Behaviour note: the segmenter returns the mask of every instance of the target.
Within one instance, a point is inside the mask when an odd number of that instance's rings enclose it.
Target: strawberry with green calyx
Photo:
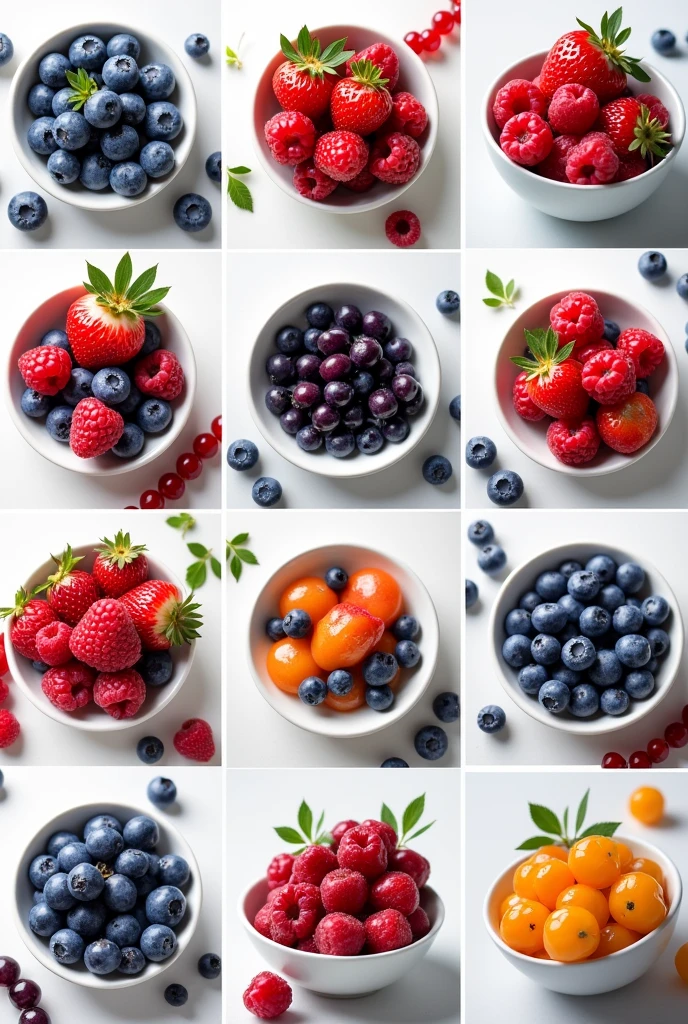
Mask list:
[[[136,356],[142,347],[145,339],[145,317],[152,318],[163,314],[156,304],[163,300],[169,292],[169,287],[153,288],[157,272],[157,266],[148,269],[132,283],[133,269],[130,254],[125,252],[116,269],[114,285],[103,271],[87,263],[89,281],[83,283],[88,293],[72,304],[67,314],[66,333],[76,361],[80,366],[92,370],[123,364]]]
[[[532,836],[515,849],[527,851],[534,851],[546,846],[559,845],[569,848],[579,840],[591,836],[600,836],[613,837],[622,822],[598,822],[581,831],[587,812],[590,790],[587,790],[578,807],[574,833],[569,837],[569,808],[565,809],[561,821],[555,813],[545,806],[530,803],[529,808],[532,821],[544,834]]]
[[[79,68],[78,72],[66,71],[65,74],[68,84],[72,87],[72,92],[67,101],[74,111],[79,111],[86,103],[88,99],[98,91],[98,85],[96,81],[90,77],[84,68]]]
[[[167,650],[174,646],[180,646],[185,643],[189,644],[200,636],[199,629],[203,623],[199,612],[200,604],[194,601],[193,592],[185,599],[177,586],[169,581],[147,580],[123,594],[120,600],[130,614],[145,650]]]
[[[652,163],[655,157],[664,158],[671,147],[671,134],[665,130],[661,121],[653,115],[650,109],[633,97],[622,97],[605,105],[600,112],[599,119],[600,127],[610,138],[618,155],[627,155],[636,152]]]
[[[330,102],[331,117],[335,128],[353,131],[364,136],[376,131],[389,117],[393,108],[392,96],[386,86],[389,80],[382,77],[382,70],[370,60],[365,59],[351,64],[351,75],[338,81],[334,87]]]
[[[99,596],[96,582],[91,574],[76,568],[79,562],[83,561],[83,556],[74,556],[70,545],[67,546],[61,556],[50,555],[57,567],[57,571],[48,577],[47,582],[36,589],[36,593],[47,591],[47,602],[59,618],[71,626],[76,625]]]
[[[321,52],[321,44],[317,38],[313,38],[305,25],[299,33],[295,48],[285,35],[280,36],[281,49],[287,60],[276,69],[272,81],[273,91],[283,109],[300,111],[313,119],[319,118],[327,109],[334,86],[333,78],[337,75],[336,69],[356,54],[354,50],[345,50],[346,38],[334,41]]]
[[[38,590],[26,591],[22,586],[16,593],[13,606],[0,608],[0,618],[14,617],[9,633],[9,640],[17,653],[33,661],[40,660],[35,641],[37,633],[45,626],[57,620],[57,614],[46,601],[36,597]]]
[[[525,332],[525,339],[534,358],[512,357],[511,361],[521,369],[527,371],[526,388],[528,395],[537,407],[556,419],[580,420],[588,409],[589,397],[582,384],[582,366],[577,360],[569,358],[574,348],[573,341],[559,349],[559,337],[551,328]]]
[[[130,534],[120,530],[116,535],[114,541],[107,538],[102,539],[103,547],[99,549],[93,568],[93,576],[105,595],[113,597],[119,597],[146,580],[148,575],[148,562],[143,552],[147,551],[145,545],[135,545],[131,543]]]

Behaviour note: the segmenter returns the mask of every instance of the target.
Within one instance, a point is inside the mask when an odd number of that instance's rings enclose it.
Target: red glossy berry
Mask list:
[[[461,25],[461,0],[454,0],[453,7],[453,13],[454,19],[456,24]]]
[[[19,978],[9,989],[8,993],[10,1001],[16,1008],[22,1010],[37,1006],[41,999],[42,991],[38,984],[28,979]]]
[[[666,729],[664,734],[666,741],[671,747],[678,748],[685,746],[688,742],[688,728],[681,722],[672,722]]]
[[[636,751],[629,756],[629,768],[636,769],[647,769],[652,767],[652,760],[646,751]]]
[[[176,468],[179,475],[185,480],[195,479],[201,474],[203,466],[201,459],[195,454],[190,452],[180,454],[176,463]]]
[[[685,705],[682,711],[682,719],[685,725],[688,726],[688,705]]]
[[[5,639],[4,634],[0,638],[0,676],[1,676],[8,672],[8,663],[5,651]]]
[[[20,975],[20,967],[17,961],[10,957],[5,955],[0,955],[0,987],[9,987],[16,982]]]
[[[25,1009],[21,1014],[19,1020],[19,1024],[51,1024],[50,1018],[46,1011],[40,1007],[31,1007],[33,1008]]]
[[[648,743],[647,748],[647,752],[653,762],[658,763],[663,762],[669,755],[670,749],[668,743],[662,738],[655,738]]]
[[[404,36],[404,41],[416,54],[420,54],[423,49],[423,41],[419,32],[411,31]]]
[[[222,440],[222,416],[220,415],[213,420],[211,425],[211,429],[216,438],[221,442]]]
[[[125,506],[125,510],[138,510],[139,508],[139,506],[135,505],[128,505],[130,506]]]
[[[219,443],[217,439],[213,434],[207,433],[203,433],[196,436],[193,443],[193,449],[197,456],[202,459],[206,459],[214,457],[217,453],[219,449]]]
[[[626,761],[618,752],[610,752],[605,754],[600,765],[604,768],[619,769],[627,768],[628,766]]]
[[[446,10],[442,10],[435,13],[432,18],[432,27],[442,35],[448,34],[453,30],[455,22],[452,13]]]
[[[438,50],[441,44],[441,36],[434,28],[424,30],[421,34],[421,38],[423,45],[423,49],[427,52],[434,52]]]
[[[185,489],[185,484],[183,479],[177,473],[166,473],[161,476],[158,483],[158,489],[165,499],[178,500],[183,496]]]
[[[143,492],[140,497],[140,509],[147,510],[160,509],[165,507],[164,497],[156,490],[151,489]]]

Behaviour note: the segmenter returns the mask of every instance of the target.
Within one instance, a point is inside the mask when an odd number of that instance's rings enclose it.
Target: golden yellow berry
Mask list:
[[[548,907],[552,911],[556,908],[558,894],[575,883],[574,877],[567,865],[558,859],[551,858],[538,866],[534,884],[535,894],[538,901]]]
[[[600,938],[600,928],[594,916],[588,911],[580,907],[567,907],[553,912],[547,919],[543,935],[544,947],[552,959],[565,962],[577,962],[591,956],[597,948]]]
[[[596,951],[592,956],[593,959],[598,959],[619,951],[626,948],[639,940],[641,935],[616,922],[612,922],[601,929],[600,936],[600,941]]]
[[[660,822],[664,814],[665,801],[661,792],[653,787],[640,787],[631,796],[629,804],[630,811],[636,819],[646,825],[654,825]]]
[[[516,868],[513,878],[513,888],[516,894],[526,899],[532,900],[536,899],[534,887],[534,882],[538,867],[528,860]]]
[[[578,883],[585,884],[597,889],[603,889],[613,884],[620,876],[619,855],[616,843],[610,838],[603,836],[591,836],[578,840],[570,850],[568,861],[568,865]]]
[[[675,967],[682,981],[688,984],[688,942],[679,948],[675,957]]]
[[[523,901],[523,897],[518,896],[515,892],[512,893],[503,900],[500,906],[500,920],[510,908]]]
[[[600,890],[585,885],[575,884],[559,893],[556,903],[556,909],[562,909],[566,907],[580,907],[589,911],[595,917],[601,929],[607,924],[610,915],[608,901]]]
[[[658,882],[651,876],[642,872],[633,872],[622,876],[612,887],[609,900],[610,912],[615,921],[643,935],[650,933],[663,921],[667,914],[667,908],[664,901],[662,889]]]
[[[663,888],[664,884],[664,878],[662,869],[658,863],[650,859],[641,857],[634,860],[626,873],[635,872],[642,872],[651,875]]]
[[[524,900],[505,913],[500,924],[500,934],[503,940],[510,948],[522,953],[531,955],[543,948],[543,931],[549,913],[546,907],[533,900]]]
[[[630,867],[634,857],[633,853],[625,843],[615,840],[619,857],[619,862],[621,873],[627,873],[631,869]]]

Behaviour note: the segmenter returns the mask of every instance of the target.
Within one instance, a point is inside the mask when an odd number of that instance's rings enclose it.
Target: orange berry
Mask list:
[[[640,787],[631,796],[629,803],[629,808],[634,817],[645,825],[654,825],[660,822],[664,814],[665,801],[661,792],[653,787]]]
[[[500,925],[500,934],[504,942],[512,949],[521,953],[532,955],[543,948],[543,932],[548,916],[548,909],[536,901],[526,899],[509,909],[502,918]]]
[[[591,912],[581,907],[570,906],[555,911],[548,917],[543,934],[544,946],[552,959],[564,962],[575,962],[586,959],[594,953],[600,941],[600,926]]]
[[[568,850],[563,847],[553,845],[540,847],[528,860],[533,863],[544,863],[547,859],[555,858],[567,862],[568,858]]]
[[[619,856],[616,844],[612,839],[602,836],[590,836],[577,841],[569,852],[568,865],[578,883],[585,884],[597,889],[603,889],[615,882],[620,875]]]
[[[329,672],[337,668],[348,668],[362,661],[380,639],[384,631],[384,623],[363,608],[347,603],[342,603],[334,606],[315,626],[311,643],[311,652],[318,665]]]
[[[285,588],[280,598],[279,607],[279,614],[283,619],[290,610],[298,608],[307,612],[310,616],[313,624],[317,623],[326,613],[338,603],[338,598],[336,593],[328,587],[322,578],[314,577],[305,577],[295,581]]]
[[[611,914],[615,921],[643,935],[650,933],[663,921],[667,914],[667,908],[664,901],[662,889],[656,879],[642,872],[634,872],[623,875],[611,889],[609,904]]]
[[[682,981],[688,984],[688,942],[679,948],[675,956],[675,967]]]
[[[575,878],[567,865],[557,858],[549,858],[548,860],[537,866],[534,888],[537,900],[553,911],[557,905],[557,898],[563,890],[575,885]]]
[[[534,958],[546,960],[550,960],[552,959],[544,948],[538,951],[534,955],[533,953]]]
[[[630,870],[630,866],[634,858],[632,851],[630,849],[625,843],[615,840],[619,857],[619,862],[621,873],[626,873]]]
[[[514,906],[522,902],[523,902],[523,897],[518,896],[515,892],[513,892],[503,900],[500,906],[500,920],[506,912]]]
[[[267,661],[268,674],[277,687],[287,693],[296,694],[299,686],[302,681],[310,676],[318,676],[324,679],[324,674],[314,660],[311,653],[311,645],[309,639],[295,639],[287,637],[273,644],[268,652]]]
[[[365,609],[375,616],[382,619],[388,628],[399,616],[402,610],[403,598],[400,586],[390,574],[380,568],[366,568],[352,574],[341,596],[341,601],[354,604]]]
[[[626,948],[639,940],[641,935],[615,922],[612,922],[601,929],[600,936],[600,941],[596,951],[592,955],[592,959],[598,959],[619,951]]]
[[[352,688],[349,693],[343,696],[338,696],[330,692],[329,689],[323,704],[339,712],[352,712],[365,704],[366,685],[360,667],[355,667],[352,672],[354,681]]]
[[[585,885],[575,884],[564,890],[558,896],[556,902],[556,910],[571,906],[581,907],[591,912],[602,929],[609,921],[609,906],[608,901],[600,890]]]
[[[634,872],[642,872],[649,875],[659,882],[660,886],[664,887],[664,878],[662,869],[658,863],[650,859],[641,857],[632,861],[627,873]]]
[[[512,883],[514,891],[517,895],[527,900],[536,900],[534,884],[538,866],[526,861],[517,867],[514,873]]]

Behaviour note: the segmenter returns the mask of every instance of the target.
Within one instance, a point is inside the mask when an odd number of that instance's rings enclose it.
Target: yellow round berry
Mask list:
[[[508,910],[503,917],[500,926],[500,934],[504,942],[512,949],[520,953],[532,955],[543,948],[543,931],[549,915],[548,909],[538,902],[526,899]]]
[[[635,818],[645,825],[656,825],[663,819],[665,803],[662,793],[654,787],[640,787],[631,796],[629,804],[630,811]]]
[[[543,936],[544,946],[552,959],[564,962],[578,962],[591,956],[596,950],[600,940],[600,928],[593,914],[581,907],[567,907],[553,912],[549,916],[545,925]]]
[[[534,884],[535,893],[538,901],[548,907],[551,912],[556,908],[558,895],[565,889],[575,884],[575,878],[567,865],[557,858],[551,858],[538,866]]]
[[[578,883],[587,885],[597,889],[603,889],[611,885],[618,879],[620,874],[619,855],[616,843],[610,838],[603,836],[591,836],[578,840],[570,850],[568,861],[568,865]]]
[[[622,876],[612,887],[609,900],[610,912],[615,921],[644,936],[656,929],[666,917],[667,911],[661,886],[652,876],[639,872],[633,872]]]
[[[688,942],[679,948],[675,957],[675,967],[682,981],[688,984]]]
[[[602,891],[585,885],[575,884],[560,892],[556,902],[556,909],[561,909],[572,906],[583,908],[593,914],[601,929],[607,924],[610,915],[608,901]]]

